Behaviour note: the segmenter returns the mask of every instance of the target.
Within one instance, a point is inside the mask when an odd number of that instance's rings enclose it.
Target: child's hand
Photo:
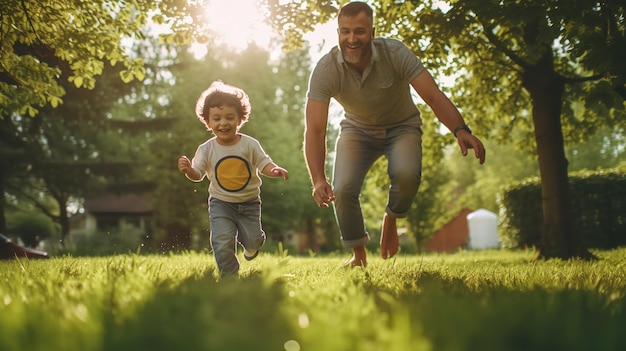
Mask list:
[[[271,176],[276,177],[282,176],[286,182],[287,178],[288,180],[288,171],[283,168],[277,166],[277,167],[272,168],[270,171]]]
[[[178,167],[179,171],[185,174],[191,169],[191,161],[185,156],[181,156],[178,161]]]

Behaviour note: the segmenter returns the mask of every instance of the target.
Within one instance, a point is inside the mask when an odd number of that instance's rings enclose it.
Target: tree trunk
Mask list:
[[[66,241],[69,236],[70,232],[70,223],[67,208],[67,201],[64,201],[62,204],[60,200],[59,204],[59,216],[58,218],[61,229],[61,245],[64,246]]]
[[[7,226],[5,210],[6,206],[5,202],[4,175],[4,174],[2,170],[0,170],[0,194],[2,197],[0,200],[0,234],[5,234],[6,236]]]
[[[530,94],[532,101],[532,113],[541,180],[541,187],[543,222],[539,252],[539,257],[544,259],[553,258],[567,259],[572,258],[592,258],[593,256],[583,244],[578,232],[573,224],[572,209],[569,192],[568,169],[568,163],[565,154],[561,123],[562,96],[564,91],[564,81],[553,69],[551,48],[547,46],[544,56],[534,64],[526,67],[523,77],[523,85]]]

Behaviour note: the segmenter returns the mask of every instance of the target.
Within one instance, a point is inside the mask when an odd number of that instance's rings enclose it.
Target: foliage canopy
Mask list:
[[[122,80],[128,82],[134,79],[142,80],[146,74],[142,58],[132,56],[125,41],[144,38],[148,22],[170,29],[162,35],[162,42],[182,44],[192,39],[205,39],[201,11],[204,0],[176,0],[160,1],[138,0],[53,1],[24,0],[0,0],[0,107],[2,119],[14,113],[32,116],[36,115],[39,108],[49,104],[54,108],[61,103],[65,92],[59,80],[69,80],[77,87],[94,88],[95,77],[102,74],[105,62],[113,66],[120,62],[124,67],[120,74]]]

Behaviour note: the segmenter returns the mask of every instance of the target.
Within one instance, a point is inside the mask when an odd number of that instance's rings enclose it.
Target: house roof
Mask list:
[[[86,212],[93,213],[151,213],[153,210],[147,195],[137,194],[126,194],[124,195],[108,195],[98,198],[86,200],[84,205]]]

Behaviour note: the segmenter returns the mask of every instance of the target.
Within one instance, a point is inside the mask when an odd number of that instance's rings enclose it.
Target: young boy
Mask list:
[[[288,178],[288,171],[276,165],[264,151],[257,140],[239,132],[239,128],[248,120],[251,108],[247,94],[241,89],[224,83],[218,80],[212,83],[200,96],[196,104],[196,116],[215,136],[199,146],[191,162],[186,156],[181,156],[178,161],[178,169],[190,180],[198,182],[207,177],[210,182],[209,189],[210,241],[219,271],[221,275],[237,275],[240,265],[237,256],[237,243],[241,244],[244,250],[244,259],[254,260],[265,241],[265,234],[261,227],[260,173],[266,176]]]

